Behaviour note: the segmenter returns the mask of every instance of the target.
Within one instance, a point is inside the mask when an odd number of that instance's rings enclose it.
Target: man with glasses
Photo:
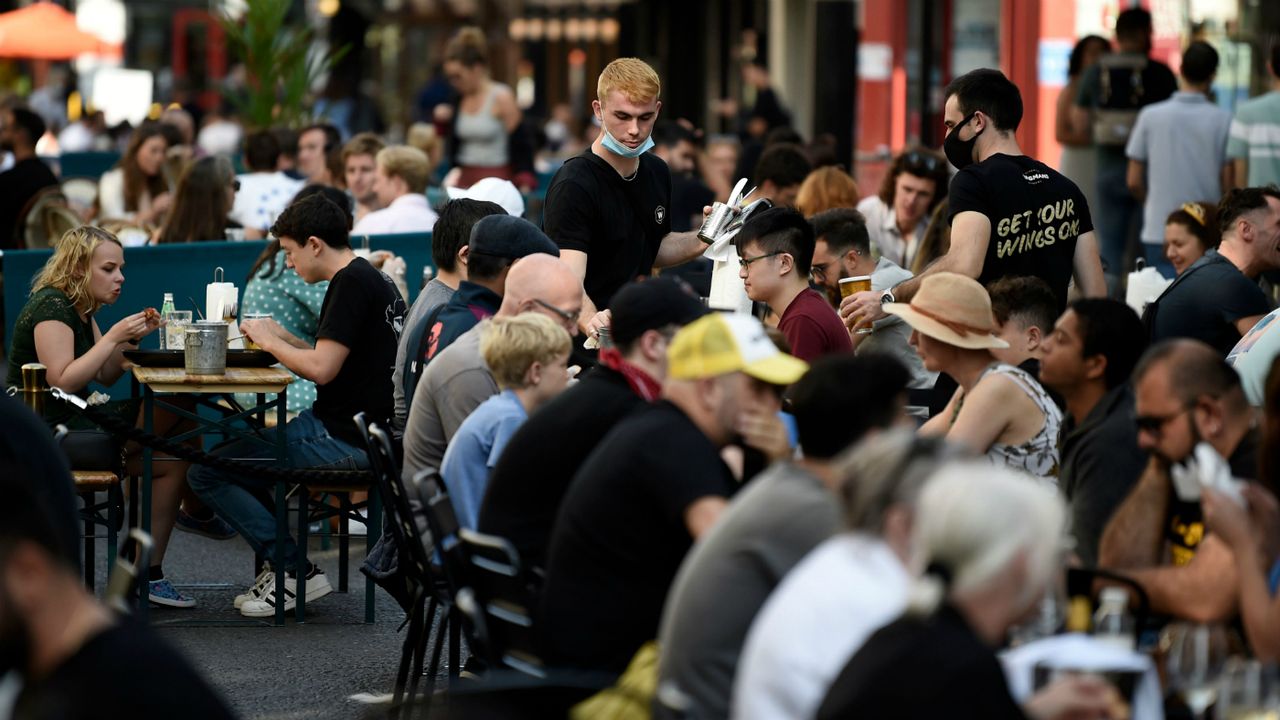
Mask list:
[[[426,349],[422,356],[423,365],[427,363],[485,318],[493,316],[501,307],[508,273],[514,261],[529,255],[540,253],[558,257],[560,250],[545,234],[529,221],[508,215],[490,215],[480,219],[471,228],[466,267],[467,279],[459,282],[457,291],[434,318],[426,318]]]
[[[818,214],[809,219],[815,238],[811,275],[814,282],[826,295],[831,305],[839,307],[840,301],[839,279],[848,277],[870,276],[872,292],[886,290],[912,277],[912,273],[884,256],[873,260],[867,221],[859,211],[851,209],[832,209]],[[853,334],[853,343],[858,353],[884,353],[893,357],[909,370],[911,377],[908,387],[914,389],[928,389],[934,386],[937,375],[925,369],[919,355],[909,344],[911,328],[897,316],[887,316],[873,324],[873,332]]]
[[[480,353],[481,328],[473,327],[437,355],[428,366],[413,397],[405,429],[403,478],[409,480],[423,469],[439,469],[447,445],[463,421],[482,402],[498,392],[498,387]],[[570,266],[549,253],[535,253],[519,260],[506,271],[505,293],[494,317],[508,317],[527,312],[537,312],[552,318],[572,335],[576,334],[583,293],[582,284]],[[476,225],[491,220],[518,220],[507,216],[489,216]]]
[[[1134,372],[1138,445],[1151,455],[1141,478],[1107,525],[1101,540],[1098,564],[1120,571],[1140,582],[1148,594],[1153,612],[1200,622],[1222,621],[1236,614],[1238,573],[1231,550],[1215,535],[1206,535],[1199,500],[1185,501],[1172,487],[1171,466],[1189,459],[1198,443],[1207,443],[1227,461],[1234,477],[1253,480],[1257,475],[1257,431],[1238,376],[1214,349],[1198,341],[1182,339],[1155,344],[1140,360]]]
[[[627,284],[609,301],[612,312],[611,345],[599,352],[599,362],[581,380],[528,419],[510,439],[491,474],[480,511],[478,529],[511,540],[526,566],[540,568],[545,566],[547,548],[560,503],[579,467],[608,431],[629,414],[657,400],[667,369],[666,351],[676,330],[708,312],[693,291],[681,282],[669,277]]]
[[[896,157],[877,194],[863,199],[856,208],[866,217],[873,248],[879,255],[902,267],[911,267],[933,211],[944,197],[949,180],[949,173],[945,159],[936,153],[920,148],[901,153]]]
[[[825,354],[852,351],[850,336],[837,315],[819,293],[809,287],[809,278],[814,249],[814,231],[798,211],[785,207],[775,207],[758,214],[745,224],[735,240],[740,258],[739,277],[743,280],[748,297],[753,301],[766,303],[780,317],[778,328],[786,338],[794,356],[809,362]]]

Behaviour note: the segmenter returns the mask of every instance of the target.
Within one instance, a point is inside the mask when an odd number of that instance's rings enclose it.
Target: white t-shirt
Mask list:
[[[408,193],[393,200],[388,207],[369,213],[356,224],[352,231],[352,236],[425,232],[431,232],[438,216],[430,207],[424,194]]]
[[[269,229],[283,210],[304,185],[304,181],[291,178],[282,172],[255,172],[239,175],[240,188],[237,193],[230,217],[244,227],[265,231]]]
[[[875,631],[897,618],[905,609],[910,576],[892,549],[880,538],[861,533],[843,533],[821,543],[788,574],[767,601],[753,623],[746,640],[734,682],[731,716],[735,720],[784,720],[813,717],[841,669]]]

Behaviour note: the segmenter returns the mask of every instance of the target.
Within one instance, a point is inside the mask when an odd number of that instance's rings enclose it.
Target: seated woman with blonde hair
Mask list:
[[[33,284],[30,298],[17,317],[10,349],[7,384],[22,386],[22,365],[33,362],[45,365],[47,385],[84,396],[91,382],[112,385],[126,372],[124,350],[136,349],[140,340],[160,327],[160,316],[151,308],[125,316],[103,333],[94,317],[98,310],[119,300],[123,284],[124,250],[116,237],[96,227],[81,226],[65,233]],[[196,601],[179,593],[164,576],[161,566],[186,485],[187,461],[166,458],[155,464],[151,512],[154,545],[150,573],[150,601],[173,607],[193,607]],[[120,443],[65,402],[49,397],[45,406],[45,420],[51,425],[62,424],[71,429],[63,445],[73,470],[119,470]],[[121,400],[98,406],[96,410],[128,424],[142,424],[137,400]],[[156,408],[152,432],[166,438],[191,429],[175,415]],[[124,446],[125,472],[141,474],[141,446],[131,442]]]

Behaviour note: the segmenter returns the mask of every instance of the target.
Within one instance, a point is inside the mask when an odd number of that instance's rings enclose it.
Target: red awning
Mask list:
[[[0,57],[26,59],[66,60],[87,53],[119,57],[121,53],[121,46],[105,42],[93,34],[87,33],[77,27],[75,16],[60,6],[47,2],[40,2],[21,9],[0,14]]]

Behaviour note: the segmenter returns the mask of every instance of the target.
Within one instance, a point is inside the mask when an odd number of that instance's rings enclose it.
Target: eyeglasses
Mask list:
[[[904,157],[904,170],[910,171],[915,170],[922,170],[926,172],[932,172],[941,166],[941,160],[935,156],[915,151],[911,151]]]
[[[810,272],[811,276],[816,280],[820,281],[825,279],[827,268],[833,263],[831,262],[824,263],[812,264]]]
[[[564,310],[540,299],[534,299],[532,301],[545,309],[550,311],[560,318],[565,322],[576,326],[579,314],[571,311]]]
[[[1135,426],[1139,432],[1147,432],[1157,435],[1161,435],[1164,429],[1170,422],[1191,410],[1194,406],[1188,405],[1177,411],[1166,415],[1141,415],[1135,417]]]
[[[744,268],[749,268],[751,264],[757,261],[768,258],[784,254],[787,254],[780,250],[751,258],[741,257],[740,260],[740,265]]]

